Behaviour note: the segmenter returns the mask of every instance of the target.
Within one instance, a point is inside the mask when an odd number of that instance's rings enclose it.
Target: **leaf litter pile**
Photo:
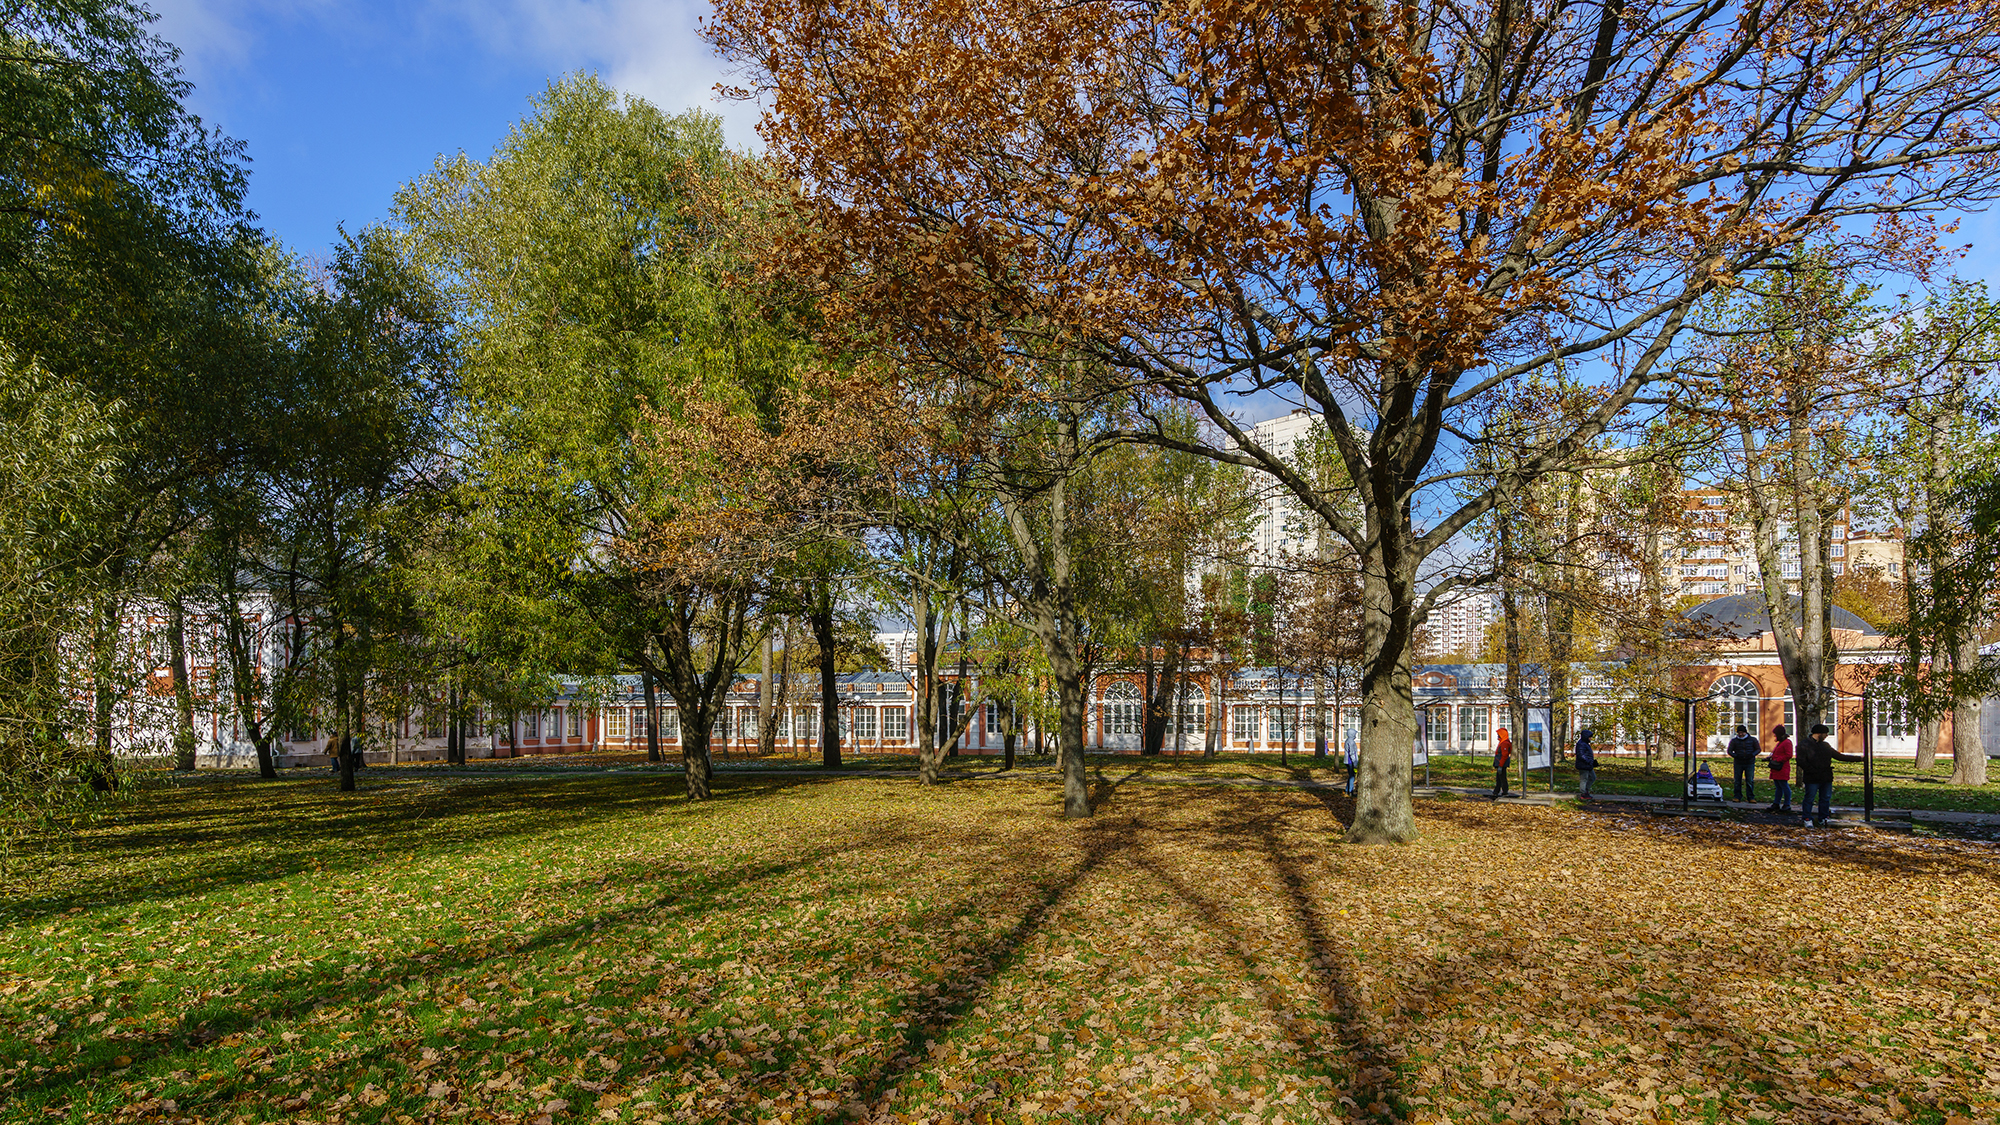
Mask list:
[[[1063,823],[1047,784],[988,781],[924,789],[908,780],[724,778],[715,803],[691,809],[644,776],[512,782],[398,780],[343,800],[320,780],[169,787],[68,853],[13,872],[0,918],[0,1120],[140,1122],[1027,1121],[1992,1121],[2000,1118],[2000,1050],[1990,1037],[2000,940],[1993,845],[1445,801],[1420,804],[1424,841],[1401,849],[1333,845],[1344,799],[1294,791],[1101,783],[1095,820]]]

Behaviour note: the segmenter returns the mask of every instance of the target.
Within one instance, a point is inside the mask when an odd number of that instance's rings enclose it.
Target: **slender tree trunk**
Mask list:
[[[1167,644],[1157,677],[1152,676],[1149,660],[1148,679],[1148,694],[1143,753],[1149,756],[1159,756],[1163,751],[1173,700],[1173,688],[1180,675],[1182,652],[1178,645]]]
[[[660,741],[656,684],[650,668],[642,668],[641,672],[645,733],[648,762],[658,764],[664,761]],[[685,724],[683,724],[683,736],[685,739]]]
[[[196,739],[193,723],[193,700],[185,638],[185,608],[178,596],[168,602],[168,636],[175,703],[175,770],[192,771],[196,764]]]
[[[761,645],[761,662],[758,705],[759,727],[759,756],[768,758],[774,755],[777,734],[776,713],[777,694],[773,677],[773,649],[772,638],[767,635]]]
[[[1549,599],[1547,636],[1548,658],[1550,747],[1551,763],[1559,761],[1570,739],[1570,664],[1572,653],[1575,606],[1573,598],[1563,593]]]
[[[276,774],[274,756],[271,750],[271,738],[262,731],[262,725],[255,718],[245,718],[245,728],[255,749],[259,764],[260,776],[266,779],[276,779]]]
[[[1328,742],[1325,711],[1326,695],[1326,681],[1323,673],[1315,675],[1314,682],[1313,724],[1314,730],[1314,750],[1316,759],[1323,760],[1328,757]]]
[[[86,767],[92,789],[102,792],[116,788],[117,778],[113,749],[113,729],[115,690],[115,673],[119,636],[119,606],[115,597],[107,595],[100,599],[95,625],[92,658],[92,678],[95,751],[93,759]]]
[[[1517,593],[1511,579],[1502,577],[1500,596],[1503,620],[1506,666],[1503,690],[1508,704],[1510,739],[1517,754],[1525,764],[1527,745],[1527,702],[1523,686],[1521,612]],[[1511,533],[1508,521],[1502,519],[1499,541],[1503,569],[1511,570],[1510,538]],[[1523,772],[1523,791],[1527,787]]]
[[[1224,666],[1213,677],[1216,685],[1215,705],[1209,718],[1204,745],[1204,759],[1215,759],[1222,746],[1223,740],[1229,736],[1229,711],[1230,703],[1228,689],[1234,671]]]
[[[1092,812],[1084,770],[1084,673],[1068,523],[1068,475],[1060,475],[1046,491],[1049,535],[1046,550],[1036,537],[1022,496],[1002,496],[1008,531],[1032,581],[1033,595],[1023,601],[1049,664],[1056,691],[1059,720],[1058,752],[1063,781],[1064,814],[1066,818],[1089,817]],[[1063,466],[1077,465],[1078,421],[1072,412],[1059,418],[1057,440]]]
[[[1016,744],[1019,733],[1019,710],[1017,701],[1010,698],[1003,703],[1003,770],[1010,770],[1015,767]]]
[[[343,793],[355,791],[354,742],[349,704],[349,688],[345,654],[345,631],[337,626],[333,630],[331,662],[333,666],[334,692],[334,715],[335,761],[339,768],[340,781],[339,788]]]
[[[810,625],[819,650],[819,684],[822,703],[820,729],[822,768],[837,769],[842,767],[841,740],[839,722],[838,650],[835,629],[833,600],[830,584],[820,583],[809,615]]]

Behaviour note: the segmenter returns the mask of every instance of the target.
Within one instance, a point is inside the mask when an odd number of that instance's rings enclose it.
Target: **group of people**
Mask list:
[[[1773,799],[1764,812],[1792,816],[1791,770],[1796,759],[1802,787],[1799,809],[1806,827],[1826,824],[1831,818],[1832,765],[1834,761],[1861,762],[1862,756],[1841,753],[1826,739],[1830,729],[1822,723],[1811,726],[1809,737],[1795,749],[1785,724],[1773,727],[1775,744],[1764,759],[1773,787]],[[1759,740],[1745,726],[1739,725],[1726,749],[1733,763],[1734,800],[1755,801],[1755,772],[1762,749]],[[1591,800],[1597,766],[1590,727],[1579,733],[1574,760],[1579,780],[1578,798]],[[1510,796],[1510,767],[1513,750],[1508,729],[1500,728],[1496,733],[1494,800]]]
[[[1773,787],[1773,800],[1763,811],[1783,815],[1792,815],[1791,768],[1796,760],[1801,786],[1800,812],[1805,826],[1824,825],[1831,817],[1832,765],[1834,761],[1861,762],[1863,756],[1841,753],[1826,739],[1830,729],[1824,724],[1812,725],[1807,739],[1795,748],[1786,726],[1779,724],[1772,729],[1775,742],[1769,755],[1763,758]],[[1739,724],[1726,750],[1733,763],[1733,799],[1755,801],[1755,772],[1762,749],[1758,737]]]
[[[1579,798],[1591,799],[1597,763],[1592,744],[1593,728],[1584,728],[1580,732],[1575,755],[1575,764],[1579,779]],[[1513,753],[1510,732],[1507,728],[1497,728],[1494,765],[1496,781],[1490,798],[1495,800],[1511,796],[1509,768]]]

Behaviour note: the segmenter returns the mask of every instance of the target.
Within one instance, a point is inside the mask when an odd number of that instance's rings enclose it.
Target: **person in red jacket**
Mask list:
[[[1511,796],[1509,782],[1509,765],[1511,761],[1512,748],[1509,731],[1504,727],[1497,730],[1497,742],[1494,761],[1495,775],[1495,783],[1490,799],[1496,800],[1504,796]]]
[[[1766,760],[1769,765],[1769,774],[1774,790],[1772,804],[1764,811],[1788,815],[1791,813],[1790,763],[1793,757],[1793,744],[1784,725],[1779,725],[1773,728],[1775,743],[1769,756]]]

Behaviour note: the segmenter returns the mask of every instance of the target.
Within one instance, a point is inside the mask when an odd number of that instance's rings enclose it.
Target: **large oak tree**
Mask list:
[[[767,152],[796,176],[815,215],[801,264],[828,283],[827,313],[875,323],[898,341],[943,337],[984,349],[994,369],[1087,353],[1153,391],[1195,403],[1218,434],[1201,452],[1271,472],[1357,554],[1364,570],[1365,724],[1354,842],[1406,841],[1416,833],[1409,791],[1411,640],[1429,605],[1451,585],[1425,586],[1425,563],[1511,490],[1568,460],[1662,380],[1694,304],[1816,233],[1858,244],[1922,245],[1936,212],[1993,195],[2000,124],[1987,108],[2000,89],[2000,10],[1945,0],[1615,0],[1157,3],[897,0],[839,8],[800,0],[723,0],[709,31],[764,101]],[[1560,367],[1584,372],[1603,389],[1598,407],[1521,456],[1499,480],[1467,497],[1448,490],[1485,401],[1528,375]],[[1268,388],[1322,412],[1361,503],[1356,518],[1253,439],[1231,410],[1234,393]]]

